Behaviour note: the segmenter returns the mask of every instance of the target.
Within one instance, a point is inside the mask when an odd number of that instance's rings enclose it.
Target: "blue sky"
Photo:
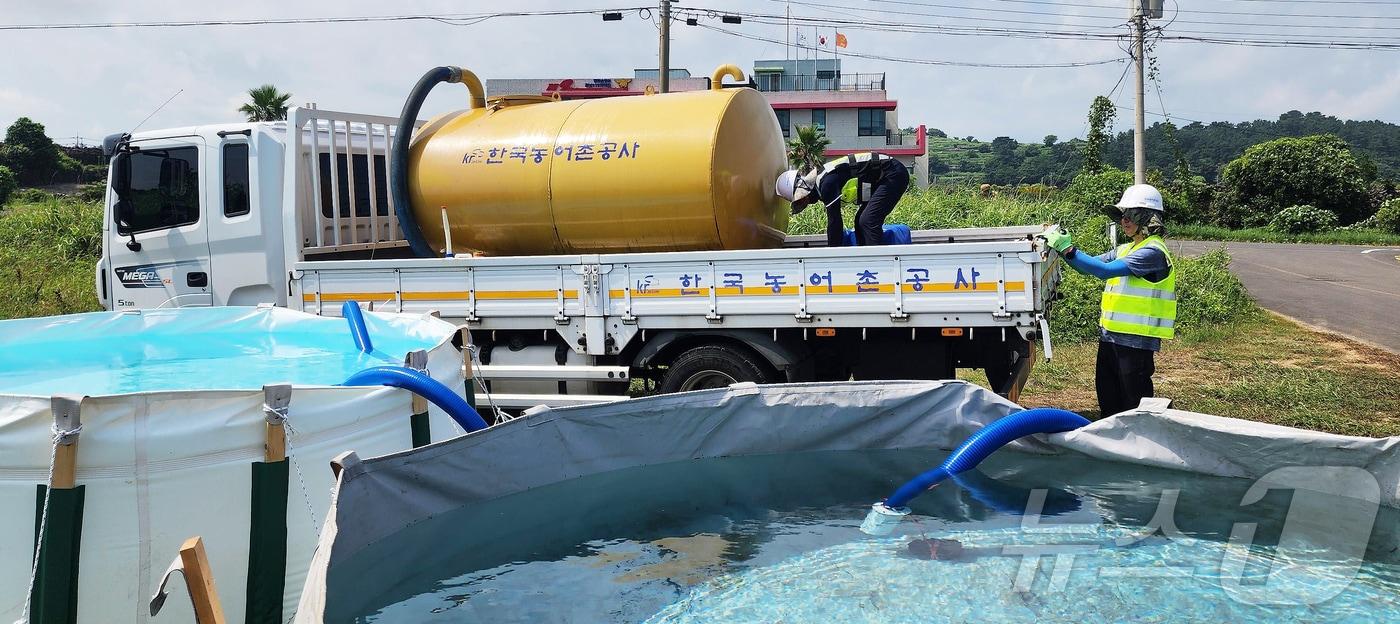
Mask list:
[[[0,67],[0,124],[24,115],[44,123],[53,137],[68,144],[75,134],[92,140],[132,127],[175,92],[184,90],[145,125],[145,129],[234,120],[247,88],[268,82],[294,94],[294,103],[314,101],[324,108],[393,115],[416,78],[428,67],[449,63],[471,68],[484,78],[533,77],[617,77],[656,63],[656,25],[629,9],[621,22],[605,22],[595,15],[499,18],[468,26],[422,21],[215,27],[0,31],[9,58]],[[1149,82],[1148,109],[1202,121],[1272,118],[1287,110],[1319,111],[1344,118],[1400,121],[1400,51],[1258,48],[1167,41],[1158,46],[1161,100]],[[963,36],[871,30],[868,23],[918,23],[986,28],[1116,31],[1128,11],[1113,0],[806,0],[791,3],[792,14],[847,21],[848,52],[947,61],[1014,64],[1092,61],[1125,57],[1115,41]],[[1054,133],[1063,139],[1083,135],[1085,113],[1093,96],[1110,93],[1122,74],[1123,64],[1061,69],[1002,69],[934,66],[846,57],[845,73],[886,72],[889,95],[900,102],[900,125],[925,124],[958,136],[974,135],[987,141],[1000,134],[1030,141]],[[248,1],[227,3],[150,0],[118,3],[48,0],[7,3],[3,24],[325,17],[640,6],[643,2],[620,0],[480,2]],[[1400,3],[1375,5],[1245,0],[1168,0],[1168,14],[1181,9],[1168,34],[1212,30],[1352,38],[1400,33]],[[757,58],[784,58],[785,47],[680,24],[673,27],[672,65],[703,76],[719,64],[733,62],[748,70]],[[684,0],[678,7],[782,15],[789,3],[775,0]],[[702,21],[756,37],[783,40],[786,28],[777,24],[722,25],[702,11]],[[462,94],[441,87],[425,107],[425,115],[461,107]],[[1130,73],[1114,97],[1123,106],[1132,107]],[[1130,128],[1130,114],[1120,110],[1119,129]],[[1243,15],[1200,13],[1224,8]],[[1288,17],[1285,13],[1344,17]]]

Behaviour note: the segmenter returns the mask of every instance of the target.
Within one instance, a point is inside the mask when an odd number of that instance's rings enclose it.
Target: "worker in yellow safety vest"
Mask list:
[[[843,202],[858,205],[854,226],[856,245],[877,245],[882,243],[884,222],[909,186],[910,178],[908,169],[899,161],[887,155],[871,152],[865,152],[834,159],[802,176],[795,168],[780,175],[776,185],[776,194],[792,203],[792,214],[798,214],[815,199],[820,199],[827,212],[827,243],[829,247],[841,246],[844,241],[845,233],[841,206]]]
[[[1164,209],[1161,193],[1152,185],[1138,184],[1126,189],[1117,205],[1105,209],[1131,240],[1100,256],[1094,257],[1076,250],[1069,234],[1050,229],[1041,235],[1075,270],[1107,280],[1101,301],[1100,338],[1096,366],[1096,390],[1102,417],[1138,407],[1142,398],[1153,396],[1154,353],[1161,349],[1161,340],[1173,338],[1176,313],[1175,267],[1165,244]]]

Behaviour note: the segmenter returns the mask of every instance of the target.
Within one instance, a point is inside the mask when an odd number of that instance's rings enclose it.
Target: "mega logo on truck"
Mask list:
[[[126,288],[162,288],[171,281],[160,276],[159,271],[163,269],[170,269],[181,265],[198,264],[199,261],[183,260],[178,261],[121,267],[117,267],[114,271],[119,282]]]

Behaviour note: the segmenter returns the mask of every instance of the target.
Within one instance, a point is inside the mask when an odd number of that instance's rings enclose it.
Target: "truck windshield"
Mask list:
[[[120,235],[170,228],[196,223],[199,219],[198,153],[196,146],[136,151],[130,155],[129,193],[122,199],[131,204],[116,224]]]

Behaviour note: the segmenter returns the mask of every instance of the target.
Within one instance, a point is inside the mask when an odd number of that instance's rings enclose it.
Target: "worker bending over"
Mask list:
[[[882,243],[884,222],[906,190],[910,181],[908,169],[900,162],[887,155],[865,152],[833,160],[803,176],[795,169],[784,172],[777,180],[777,194],[792,203],[792,214],[799,214],[814,199],[820,199],[826,208],[827,218],[827,246],[832,247],[842,246],[845,232],[841,208],[843,202],[859,205],[855,218],[854,233],[857,245],[877,245]]]
[[[1078,272],[1107,280],[1101,300],[1100,337],[1096,366],[1096,391],[1102,417],[1138,407],[1142,398],[1154,396],[1152,377],[1155,371],[1154,353],[1160,349],[1162,338],[1173,338],[1176,313],[1175,270],[1165,242],[1164,211],[1161,193],[1151,185],[1137,184],[1126,189],[1118,203],[1104,210],[1118,220],[1122,231],[1133,240],[1097,257],[1077,252],[1069,234],[1051,230],[1041,236]]]

